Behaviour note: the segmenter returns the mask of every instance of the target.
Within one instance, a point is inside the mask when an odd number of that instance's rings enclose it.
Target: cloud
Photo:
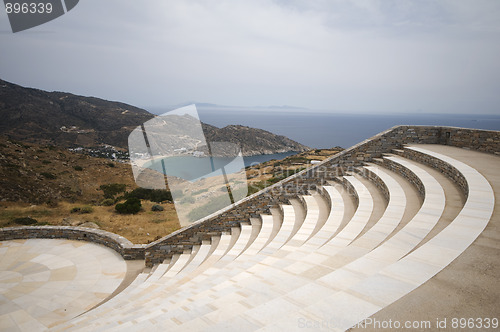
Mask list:
[[[351,111],[401,111],[419,109],[431,111],[473,111],[479,106],[483,112],[497,112],[500,69],[496,58],[499,53],[500,2],[494,0],[460,1],[455,0],[435,1],[374,0],[356,1],[277,1],[267,0],[245,1],[154,1],[142,2],[126,0],[104,1],[86,0],[68,14],[30,32],[15,35],[4,33],[0,35],[0,44],[5,45],[0,63],[0,76],[22,84],[34,85],[40,88],[64,90],[128,102],[139,106],[176,104],[188,100],[247,106],[273,104],[285,104],[324,109]]]

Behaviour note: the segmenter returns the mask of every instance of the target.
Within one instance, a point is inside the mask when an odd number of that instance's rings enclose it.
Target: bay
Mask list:
[[[211,158],[205,157],[181,156],[176,156],[153,161],[155,162],[147,164],[143,166],[161,172],[165,169],[167,175],[179,177],[191,181],[202,178],[216,170],[223,168],[227,174],[235,173],[239,172],[242,168],[241,162],[234,158],[228,157],[215,157]],[[273,159],[279,160],[291,155],[298,153],[296,152],[284,152],[286,153],[268,154],[243,157],[243,167],[253,166]]]

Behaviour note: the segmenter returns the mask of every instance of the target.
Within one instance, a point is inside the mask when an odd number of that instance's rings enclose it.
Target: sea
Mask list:
[[[260,112],[244,113],[225,111],[204,111],[202,108],[199,112],[200,120],[218,127],[223,127],[230,124],[238,124],[263,129],[289,138],[312,148],[329,148],[338,146],[348,148],[385,130],[397,125],[435,125],[494,130],[500,130],[500,115],[460,114],[347,114],[304,112],[291,113],[277,112]]]
[[[143,166],[161,172],[165,169],[165,173],[171,176],[175,176],[190,181],[194,181],[200,179],[213,172],[223,167],[227,174],[235,173],[239,172],[242,168],[259,164],[273,159],[278,160],[284,159],[288,156],[296,154],[297,153],[292,151],[283,153],[250,156],[246,156],[241,159],[228,157],[215,157],[211,158],[205,157],[180,156],[164,158],[163,162],[157,161]]]
[[[500,130],[500,115],[492,114],[442,114],[412,113],[390,114],[363,114],[329,113],[310,111],[294,111],[286,112],[282,110],[264,109],[240,110],[236,111],[229,109],[218,109],[197,106],[199,116],[201,121],[218,127],[237,124],[266,130],[279,135],[283,135],[308,147],[320,149],[336,147],[348,148],[385,130],[397,125],[433,125],[495,130]],[[282,159],[291,153],[285,154],[265,155],[245,157],[245,166],[258,162],[262,162],[274,159]],[[165,110],[155,109],[150,111],[156,114],[162,114]]]

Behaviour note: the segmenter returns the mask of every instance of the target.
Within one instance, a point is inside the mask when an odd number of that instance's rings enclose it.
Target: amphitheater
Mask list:
[[[122,237],[102,231],[75,227],[22,227],[1,229],[0,264],[0,329],[7,331],[72,330],[85,331],[263,331],[423,330],[497,330],[500,311],[500,132],[449,127],[417,126],[397,126],[379,134],[328,159],[151,244],[135,245]]]

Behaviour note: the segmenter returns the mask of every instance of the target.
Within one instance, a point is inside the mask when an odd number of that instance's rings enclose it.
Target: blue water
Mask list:
[[[229,174],[238,172],[243,168],[241,162],[230,157],[216,157],[212,158],[204,157],[200,158],[191,156],[177,156],[173,157],[165,158],[161,161],[157,160],[152,164],[147,164],[144,166],[161,172],[163,172],[163,168],[165,168],[165,173],[171,176],[175,176],[187,180],[191,181],[202,178],[215,171],[224,167],[225,172]],[[274,159],[279,160],[291,155],[296,154],[296,152],[287,152],[285,153],[273,154],[244,157],[244,167],[250,166]]]
[[[199,114],[202,121],[218,127],[223,127],[230,124],[238,124],[263,129],[289,138],[312,148],[329,148],[337,146],[348,148],[380,132],[397,125],[435,125],[494,130],[500,130],[500,115],[481,115],[473,114],[469,115],[433,114],[408,114],[390,115],[336,114],[314,113],[295,113],[255,111],[251,112],[212,111],[199,108]]]
[[[238,124],[266,130],[276,134],[283,135],[300,143],[313,148],[329,148],[339,146],[346,148],[350,147],[385,130],[397,125],[428,125],[449,126],[493,130],[500,130],[500,115],[464,114],[436,114],[414,113],[390,114],[356,114],[322,113],[311,111],[301,111],[287,112],[282,110],[264,109],[234,109],[199,105],[197,108],[201,121],[219,127]],[[155,114],[161,114],[169,110],[166,108],[149,108],[149,111]]]
[[[298,152],[287,152],[283,153],[273,154],[262,155],[250,156],[246,156],[244,157],[244,161],[245,167],[254,165],[256,164],[265,162],[273,159],[280,160],[292,155],[296,154]]]

